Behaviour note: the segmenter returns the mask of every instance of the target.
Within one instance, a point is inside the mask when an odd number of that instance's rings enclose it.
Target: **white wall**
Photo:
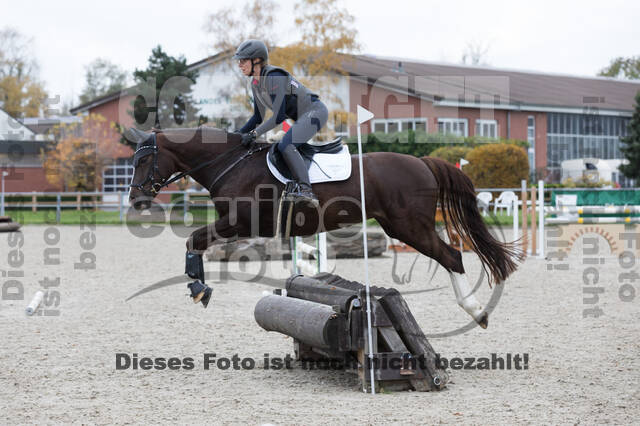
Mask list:
[[[240,104],[232,100],[232,96],[239,93],[230,91],[230,89],[237,88],[237,79],[230,68],[230,64],[224,60],[219,62],[207,64],[198,69],[199,74],[196,83],[193,87],[192,95],[199,113],[211,118],[223,118],[234,119],[241,115],[245,117],[251,113],[242,108]]]
[[[12,140],[16,141],[21,140],[34,140],[36,134],[2,110],[0,110],[0,140]]]

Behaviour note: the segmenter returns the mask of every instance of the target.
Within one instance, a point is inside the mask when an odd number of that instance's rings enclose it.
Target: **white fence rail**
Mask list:
[[[0,198],[0,208],[2,212],[14,210],[29,210],[34,211],[56,209],[56,222],[60,223],[62,210],[72,210],[95,209],[110,211],[118,211],[120,220],[123,221],[129,206],[128,192],[8,192],[2,194]],[[201,206],[214,207],[207,192],[179,191],[163,191],[162,194],[180,194],[181,196],[169,203],[163,203],[156,199],[153,204],[163,208],[181,206],[185,217],[189,211],[190,207]],[[22,200],[15,201],[16,197]]]

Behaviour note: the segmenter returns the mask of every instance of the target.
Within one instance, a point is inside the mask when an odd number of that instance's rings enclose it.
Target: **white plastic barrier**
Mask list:
[[[315,234],[316,244],[317,245],[313,246],[304,242],[301,237],[291,237],[292,255],[292,269],[294,274],[302,274],[310,276],[314,275],[318,273],[327,271],[327,246],[326,233]],[[303,257],[303,253],[312,257],[312,260],[308,260]]]

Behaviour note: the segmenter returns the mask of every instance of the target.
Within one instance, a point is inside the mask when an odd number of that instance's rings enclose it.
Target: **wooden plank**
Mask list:
[[[537,192],[535,187],[531,187],[531,206],[532,210],[531,215],[531,254],[533,255],[537,254],[537,220],[536,197]]]
[[[379,301],[387,313],[400,337],[413,355],[418,358],[423,357],[427,375],[430,377],[430,386],[434,389],[441,389],[445,387],[448,378],[445,372],[437,367],[435,363],[436,357],[435,352],[417,323],[404,299],[396,289],[390,289]]]
[[[381,338],[390,349],[392,352],[408,352],[407,348],[398,334],[394,327],[380,327],[379,330]],[[414,389],[414,390],[423,392],[432,390],[428,381],[423,379],[419,379],[407,378]]]
[[[332,306],[339,306],[341,312],[345,313],[349,310],[352,300],[357,298],[357,293],[354,291],[328,285],[323,282],[306,276],[295,275],[286,280],[286,284],[287,296]]]

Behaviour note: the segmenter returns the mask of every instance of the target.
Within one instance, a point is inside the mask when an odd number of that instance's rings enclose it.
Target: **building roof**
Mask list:
[[[101,105],[111,101],[119,99],[122,96],[128,96],[131,89],[135,88],[135,86],[131,87],[109,93],[77,106],[72,108],[69,110],[70,114],[76,114],[84,112]]]
[[[414,59],[393,58],[370,55],[344,55],[339,72],[345,72],[355,78],[393,90],[403,94],[409,93],[433,101],[435,106],[480,107],[531,111],[586,112],[594,113],[596,109],[601,113],[630,116],[634,108],[634,96],[640,89],[640,82],[602,77],[585,77],[529,71],[494,68],[485,66],[471,66],[422,61]],[[119,98],[122,94],[128,94],[130,88],[107,94],[69,110],[73,115]],[[230,52],[225,51],[190,64],[189,69],[197,69],[227,58]]]
[[[640,82],[601,77],[582,77],[558,74],[502,69],[480,66],[467,66],[365,55],[353,55],[346,58],[342,64],[343,69],[354,77],[363,76],[370,82],[380,80],[381,84],[393,87],[396,78],[395,89],[405,90],[406,84],[396,77],[407,76],[415,76],[415,82],[412,88],[416,94],[434,100],[436,104],[477,107],[479,103],[499,103],[494,108],[551,110],[565,108],[586,110],[592,108],[614,112],[629,113],[633,111],[635,94],[640,90]]]
[[[222,51],[198,61],[195,62],[188,65],[188,69],[192,70],[200,68],[209,64],[215,63],[225,59],[229,57],[233,52],[232,50],[225,50],[227,51]]]
[[[37,134],[45,134],[54,127],[58,125],[64,124],[81,123],[83,118],[75,115],[73,116],[55,116],[43,118],[37,117],[31,117],[25,118],[21,120],[22,124],[23,124],[32,131]]]
[[[32,141],[38,139],[37,135],[30,129],[8,114],[4,110],[0,109],[0,140],[13,141]]]

